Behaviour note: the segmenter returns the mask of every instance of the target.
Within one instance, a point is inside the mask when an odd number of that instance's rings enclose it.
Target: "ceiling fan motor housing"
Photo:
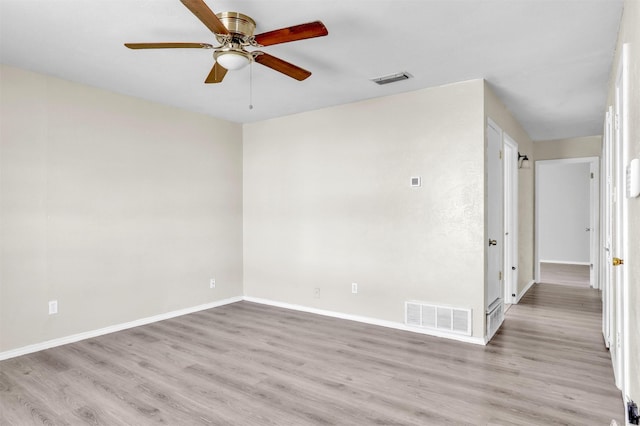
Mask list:
[[[254,35],[256,24],[252,18],[239,12],[221,12],[216,15],[232,35],[239,35],[243,38],[248,38]]]

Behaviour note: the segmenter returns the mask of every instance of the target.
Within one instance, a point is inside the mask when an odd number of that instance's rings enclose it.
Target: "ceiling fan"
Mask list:
[[[262,51],[247,51],[246,46],[261,47],[311,38],[326,36],[328,31],[322,22],[318,21],[302,24],[253,35],[256,25],[255,21],[249,16],[236,12],[224,12],[216,14],[201,0],[180,0],[215,36],[220,46],[215,46],[205,43],[189,43],[179,42],[157,43],[125,43],[125,47],[132,49],[195,48],[200,49],[214,49],[214,54],[215,63],[204,83],[221,83],[228,70],[238,70],[252,62],[256,62],[297,80],[302,81],[310,76],[311,72]]]

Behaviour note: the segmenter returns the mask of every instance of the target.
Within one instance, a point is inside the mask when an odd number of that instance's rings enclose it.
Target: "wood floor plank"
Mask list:
[[[540,281],[544,283],[577,286],[587,288],[589,288],[590,272],[590,265],[585,265],[565,264],[549,262],[540,262]]]
[[[0,425],[68,424],[73,425],[371,425],[608,425],[612,419],[623,422],[622,399],[613,382],[611,361],[600,336],[600,300],[596,289],[537,283],[507,314],[505,324],[487,347],[246,302],[241,302],[123,331],[0,362]]]

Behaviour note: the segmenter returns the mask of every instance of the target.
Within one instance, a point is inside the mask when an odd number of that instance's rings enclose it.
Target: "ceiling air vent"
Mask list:
[[[396,82],[399,81],[406,80],[412,77],[409,73],[405,72],[400,72],[402,73],[398,73],[380,77],[372,79],[371,81],[372,81],[379,85],[383,85]]]

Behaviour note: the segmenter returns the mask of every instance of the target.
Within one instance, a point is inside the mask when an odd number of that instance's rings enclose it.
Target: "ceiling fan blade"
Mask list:
[[[206,5],[203,0],[181,0],[182,3],[203,23],[210,29],[210,31],[216,34],[229,34],[229,32],[212,10]]]
[[[179,43],[170,42],[168,43],[124,43],[125,46],[131,49],[152,49],[175,48],[197,48],[210,49],[214,47],[210,44],[202,43]]]
[[[227,72],[227,70],[216,62],[213,67],[211,71],[205,80],[205,83],[218,83],[222,82],[223,79]]]
[[[254,53],[258,53],[254,58],[255,62],[273,69],[299,81],[301,81],[309,77],[312,73],[288,62],[263,52],[252,52]]]
[[[321,21],[316,21],[308,23],[293,26],[255,35],[255,41],[262,46],[266,46],[300,40],[324,36],[328,35],[328,30]]]

